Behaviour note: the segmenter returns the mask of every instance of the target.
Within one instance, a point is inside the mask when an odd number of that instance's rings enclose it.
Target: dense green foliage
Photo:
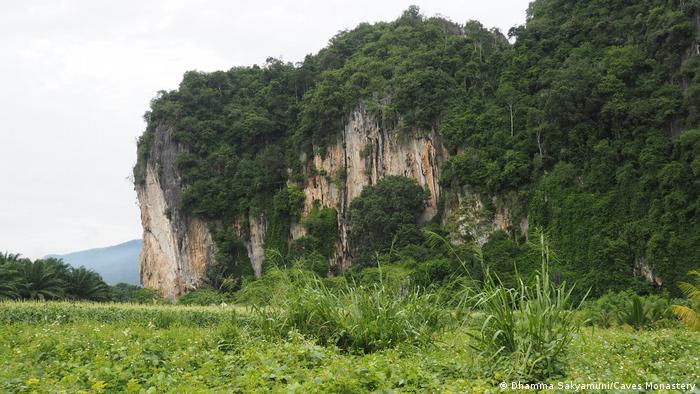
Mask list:
[[[283,297],[271,299],[270,308],[255,308],[253,314],[253,326],[266,335],[284,337],[291,331],[296,331],[307,337],[314,338],[322,345],[333,345],[348,351],[370,352],[393,347],[400,343],[425,344],[430,342],[432,334],[449,321],[447,315],[436,302],[433,295],[414,290],[401,295],[401,289],[382,283],[376,283],[370,287],[359,286],[355,287],[346,286],[339,289],[328,287],[324,281],[314,276],[302,276],[303,280],[287,290]],[[296,278],[300,277],[299,273],[294,273]]]
[[[563,362],[566,349],[581,325],[575,316],[576,309],[571,300],[572,289],[565,284],[555,285],[550,278],[548,251],[544,247],[541,269],[535,277],[532,284],[527,284],[518,276],[518,286],[514,288],[506,288],[498,278],[487,271],[485,283],[481,292],[476,295],[476,307],[485,314],[484,322],[476,338],[475,348],[493,359],[494,368],[505,368],[507,372],[521,379],[539,381],[548,377],[560,375],[564,369]]]
[[[140,141],[135,180],[141,182],[155,128],[172,127],[175,138],[184,148],[175,162],[184,182],[180,200],[184,212],[216,222],[215,237],[219,252],[219,277],[238,278],[249,275],[249,264],[233,222],[264,214],[267,220],[266,244],[289,259],[306,254],[329,259],[337,237],[330,237],[332,213],[319,206],[308,219],[299,218],[301,191],[297,187],[310,170],[302,160],[314,149],[321,152],[337,137],[352,110],[362,104],[381,126],[408,138],[433,129],[439,131],[450,156],[441,169],[441,187],[447,192],[474,196],[482,202],[484,219],[492,221],[496,211],[504,212],[513,225],[506,235],[494,235],[481,251],[506,282],[513,278],[514,265],[531,274],[537,268],[522,241],[528,236],[516,227],[525,218],[548,231],[567,265],[557,267],[555,275],[579,281],[579,293],[589,288],[596,297],[609,290],[664,291],[679,295],[676,283],[686,279],[686,272],[698,266],[695,258],[700,252],[700,227],[698,221],[700,194],[700,58],[697,53],[698,27],[693,24],[700,7],[697,0],[675,1],[664,0],[588,2],[537,0],[529,6],[527,24],[510,29],[507,37],[472,20],[461,25],[439,17],[426,18],[413,6],[395,21],[362,25],[333,37],[326,48],[293,66],[270,58],[263,67],[237,67],[225,72],[187,72],[178,90],[159,93],[146,117],[149,126]],[[353,249],[359,264],[368,262],[376,252],[388,249],[394,236],[415,248],[403,249],[402,259],[435,266],[437,260],[422,256],[424,239],[416,235],[410,218],[390,218],[381,205],[354,202]],[[288,248],[289,223],[302,220],[310,235]],[[403,225],[381,233],[375,225],[385,220]],[[643,270],[653,272],[657,280],[650,284],[637,274]],[[449,254],[439,265],[446,267],[457,265]],[[472,241],[451,227],[451,237]]]
[[[302,221],[302,225],[306,228],[307,233],[305,236],[293,241],[291,249],[289,252],[289,258],[299,260],[300,258],[307,262],[312,262],[304,267],[316,272],[321,275],[326,275],[329,271],[329,261],[333,257],[336,247],[336,243],[338,235],[337,214],[335,208],[321,208],[316,204]]]
[[[223,294],[219,292],[215,291],[211,289],[198,289],[185,294],[177,300],[177,304],[188,305],[199,305],[203,306],[225,304],[229,299]]]
[[[676,321],[671,311],[670,300],[666,297],[655,295],[640,296],[630,291],[623,291],[618,293],[608,292],[589,304],[586,309],[586,317],[589,324],[606,328],[621,325],[628,325],[637,329],[669,326]]]
[[[155,291],[124,283],[108,286],[99,274],[83,267],[72,267],[58,259],[52,258],[40,259],[33,261],[22,257],[18,254],[13,254],[0,252],[0,300],[9,299],[34,300],[81,300],[149,303],[160,302],[161,298]]]
[[[111,295],[110,288],[103,281],[99,274],[81,267],[75,268],[71,267],[59,259],[49,258],[32,261],[10,253],[0,253],[0,298],[44,300],[51,299],[77,299],[102,301],[110,299]]]
[[[410,281],[410,270],[395,265],[367,268],[345,278],[322,278],[307,269],[272,267],[261,280],[247,281],[233,297],[239,305],[199,306],[56,302],[0,302],[0,389],[7,391],[52,391],[88,389],[98,392],[157,390],[162,391],[244,391],[363,392],[382,389],[410,392],[451,390],[477,392],[491,389],[503,381],[567,383],[581,384],[600,379],[662,383],[694,383],[700,375],[695,358],[700,347],[700,338],[672,319],[663,329],[632,331],[640,316],[652,318],[651,307],[639,313],[640,297],[633,294],[610,295],[579,313],[570,303],[571,289],[564,284],[555,284],[549,271],[551,251],[540,234],[541,272],[530,281],[516,273],[517,288],[507,287],[487,271],[484,285],[473,282],[448,282],[426,289]],[[631,298],[635,320],[621,319],[619,327],[578,330],[582,321],[601,305],[626,305]],[[198,290],[181,297],[179,304],[213,303],[223,299],[221,294],[210,290]],[[439,295],[441,288],[450,292],[459,286],[464,301],[455,306]],[[654,300],[646,296],[647,307]]]
[[[42,324],[51,323],[61,324],[88,321],[105,324],[124,323],[132,327],[138,326],[164,328],[174,325],[183,326],[214,326],[226,320],[232,311],[220,307],[184,306],[124,303],[66,302],[62,301],[40,302],[31,301],[13,302],[4,301],[1,305],[0,312],[0,323],[7,325],[18,323]]]
[[[420,232],[416,223],[425,206],[425,201],[429,196],[415,181],[404,177],[389,176],[378,181],[376,185],[367,187],[362,190],[361,195],[351,202],[348,212],[350,227],[349,237],[356,263],[362,264],[373,258],[372,253],[382,251],[388,248],[398,240],[400,246],[410,243],[420,238]]]

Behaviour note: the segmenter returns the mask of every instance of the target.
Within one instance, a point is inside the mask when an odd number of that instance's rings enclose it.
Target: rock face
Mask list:
[[[507,203],[496,197],[490,197],[491,209],[485,206],[481,195],[467,190],[462,190],[458,192],[452,191],[445,197],[443,224],[453,237],[452,241],[459,244],[464,239],[472,239],[481,247],[486,244],[494,233],[500,231],[512,236],[523,235],[527,238],[529,229],[529,220],[528,216],[512,215]],[[515,216],[519,223],[513,221]]]
[[[384,176],[399,175],[413,178],[431,194],[420,220],[427,221],[436,215],[441,191],[438,182],[440,164],[447,155],[438,133],[434,131],[415,136],[406,137],[397,132],[383,129],[359,106],[351,115],[348,123],[339,135],[336,142],[327,147],[324,156],[319,148],[307,162],[306,180],[303,186],[306,197],[302,214],[308,214],[315,203],[337,209],[338,239],[333,263],[345,269],[353,262],[348,241],[347,210],[350,202],[359,195],[365,186],[374,184]],[[175,169],[175,159],[181,148],[172,138],[172,130],[166,127],[158,127],[154,134],[144,172],[144,179],[136,188],[141,211],[144,245],[140,257],[141,280],[144,286],[160,290],[164,296],[174,299],[201,284],[208,266],[214,263],[215,247],[206,222],[186,216],[178,207],[181,180]],[[262,270],[266,221],[264,216],[251,216],[246,219],[247,228],[239,228],[239,233],[243,239],[256,275],[260,275]],[[305,228],[298,223],[292,223],[289,239],[296,239],[305,235]]]
[[[338,227],[339,231],[334,262],[342,268],[349,266],[352,260],[348,242],[347,209],[351,201],[359,196],[364,186],[376,184],[378,180],[386,176],[399,175],[415,179],[422,187],[430,192],[430,197],[421,218],[422,222],[429,220],[437,213],[440,194],[440,187],[438,183],[440,164],[447,155],[438,133],[433,131],[421,136],[402,137],[398,132],[383,129],[367,115],[363,107],[359,106],[350,116],[350,120],[334,144],[328,147],[324,155],[317,151],[309,161],[304,188],[306,197],[303,214],[308,214],[316,201],[322,206],[335,208],[338,213]],[[292,226],[292,237],[297,238],[304,235],[303,228]]]
[[[160,126],[155,132],[154,139],[145,169],[143,182],[137,185],[136,190],[141,212],[141,218],[143,229],[143,246],[139,259],[141,282],[145,287],[158,289],[164,297],[175,299],[186,291],[197,287],[201,282],[207,267],[214,260],[214,245],[207,224],[198,219],[186,217],[178,210],[178,201],[181,181],[175,170],[174,161],[180,148],[172,139],[172,130]]]

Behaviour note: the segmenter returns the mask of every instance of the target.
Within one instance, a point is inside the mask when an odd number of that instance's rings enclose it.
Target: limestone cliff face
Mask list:
[[[141,218],[143,229],[143,247],[139,258],[141,281],[145,287],[158,289],[164,297],[174,299],[188,290],[195,288],[200,284],[207,267],[214,259],[214,244],[206,223],[196,218],[190,218],[182,214],[178,207],[178,201],[181,181],[175,170],[174,161],[180,148],[172,139],[172,133],[169,128],[160,127],[155,131],[154,138],[149,154],[149,159],[145,164],[144,181],[136,186],[137,196],[141,211]]]
[[[529,226],[529,220],[527,216],[513,215],[507,205],[517,205],[517,201],[508,201],[507,196],[491,197],[490,201],[491,209],[485,206],[481,195],[465,190],[457,192],[452,190],[445,199],[443,223],[453,237],[453,241],[458,243],[465,239],[474,239],[479,246],[486,244],[494,232],[501,231],[507,234],[528,236]]]
[[[440,164],[447,155],[438,133],[434,131],[420,135],[405,137],[395,131],[382,129],[366,112],[361,105],[351,115],[349,121],[335,143],[327,148],[324,156],[317,150],[309,162],[304,190],[306,197],[303,214],[308,214],[316,201],[322,206],[335,208],[338,213],[338,227],[339,231],[336,249],[335,263],[345,269],[352,261],[348,240],[347,209],[351,201],[359,196],[365,186],[374,184],[383,177],[393,175],[400,175],[415,179],[422,187],[430,192],[430,197],[421,218],[422,222],[429,220],[436,214],[441,191],[438,182]],[[304,235],[304,228],[297,225],[292,227],[292,237],[297,238]]]
[[[266,225],[265,217],[263,215],[257,216],[253,216],[251,215],[248,222],[249,236],[244,238],[248,256],[250,259],[256,277],[260,277],[262,273],[262,266],[264,258],[264,240],[267,226]]]
[[[359,106],[351,115],[346,126],[339,134],[336,142],[327,147],[325,156],[316,148],[313,157],[305,158],[307,175],[303,188],[306,196],[303,213],[307,215],[317,201],[323,207],[334,207],[338,213],[338,238],[334,263],[344,269],[353,262],[348,240],[347,209],[351,201],[359,196],[365,186],[374,184],[384,176],[401,175],[414,179],[431,194],[420,220],[427,221],[436,215],[441,191],[438,182],[440,164],[447,155],[438,133],[433,131],[408,137],[392,130],[383,129]],[[141,280],[144,286],[160,290],[164,296],[174,299],[201,284],[208,266],[215,263],[215,249],[208,223],[185,215],[178,207],[181,180],[175,168],[175,159],[181,148],[172,138],[172,130],[166,127],[158,127],[154,133],[144,171],[144,181],[136,186],[141,211],[144,245],[140,258]],[[236,219],[239,236],[243,239],[256,276],[260,276],[262,271],[266,222],[264,215]],[[306,231],[300,223],[291,223],[290,240],[304,236]]]

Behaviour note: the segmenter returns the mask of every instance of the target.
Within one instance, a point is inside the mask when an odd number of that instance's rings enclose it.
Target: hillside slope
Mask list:
[[[137,285],[139,284],[138,257],[143,244],[142,240],[132,240],[127,242],[109,247],[84,250],[62,255],[50,255],[46,257],[60,258],[65,262],[76,268],[81,266],[94,271],[101,275],[104,281],[109,284],[114,284],[122,282]]]

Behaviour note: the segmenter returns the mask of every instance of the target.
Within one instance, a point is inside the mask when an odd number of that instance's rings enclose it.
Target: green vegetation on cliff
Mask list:
[[[527,228],[518,226],[526,217],[529,228],[540,227],[549,232],[564,264],[551,273],[558,277],[578,280],[578,290],[590,289],[597,296],[609,289],[662,290],[678,294],[676,283],[697,266],[700,253],[700,78],[698,1],[643,0],[638,2],[537,0],[529,6],[527,23],[508,32],[511,43],[501,32],[486,29],[477,22],[455,23],[439,17],[426,18],[413,6],[394,22],[359,25],[332,38],[326,48],[295,65],[271,59],[262,67],[239,67],[215,73],[187,72],[178,90],[159,93],[146,117],[149,126],[140,141],[135,180],[141,182],[153,134],[158,127],[172,128],[175,140],[184,147],[175,162],[183,181],[179,209],[216,224],[215,239],[228,274],[239,276],[249,274],[247,257],[232,223],[263,213],[269,222],[265,245],[279,250],[285,257],[313,253],[326,259],[333,255],[336,236],[329,237],[331,212],[318,207],[310,218],[299,218],[299,185],[310,170],[304,161],[314,149],[321,152],[337,138],[353,109],[362,104],[382,128],[410,137],[433,129],[439,131],[450,156],[442,166],[440,183],[445,195],[475,196],[483,208],[481,215],[492,221],[497,210],[511,222],[507,234],[495,234],[480,248],[484,261],[509,279],[515,262],[527,272],[535,268],[525,242]],[[475,258],[463,247],[456,252],[469,264],[458,264],[454,254],[443,250],[431,255],[421,234],[407,234],[393,228],[375,238],[378,214],[365,221],[350,215],[359,259],[386,249],[396,234],[404,244],[400,256],[390,256],[418,272],[436,272],[429,280],[441,280],[442,267],[471,266]],[[291,222],[302,221],[310,234],[289,248],[288,237]],[[432,228],[469,243],[475,236],[448,225],[444,229]]]

